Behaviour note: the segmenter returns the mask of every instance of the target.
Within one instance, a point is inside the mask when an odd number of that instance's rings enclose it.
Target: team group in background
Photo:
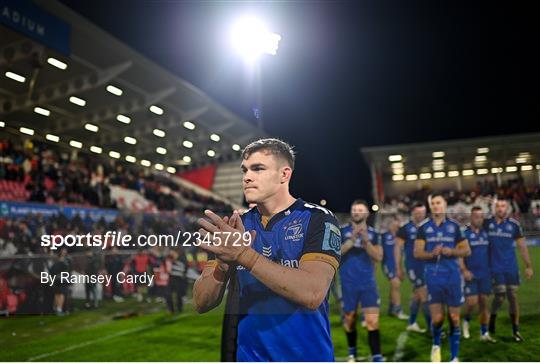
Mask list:
[[[505,200],[496,200],[492,219],[486,219],[481,207],[471,207],[469,226],[461,226],[458,222],[446,217],[446,201],[442,194],[432,194],[428,200],[431,216],[426,219],[426,206],[418,202],[411,209],[410,221],[400,227],[398,218],[391,218],[387,225],[387,232],[380,234],[366,223],[369,216],[368,204],[361,200],[354,201],[351,207],[350,222],[341,228],[342,243],[339,273],[342,291],[343,323],[349,348],[349,361],[356,361],[357,347],[356,321],[359,305],[363,314],[363,324],[368,332],[368,341],[373,361],[382,361],[379,327],[380,302],[375,275],[375,263],[382,262],[382,269],[390,284],[390,298],[389,313],[399,319],[408,320],[407,331],[421,333],[431,332],[432,337],[431,360],[435,362],[441,361],[441,341],[444,319],[448,318],[449,328],[448,336],[451,360],[458,361],[460,338],[470,339],[469,325],[477,305],[480,324],[480,339],[485,342],[496,343],[494,338],[497,314],[504,300],[508,299],[513,338],[517,342],[524,341],[519,329],[519,306],[516,293],[520,283],[520,273],[515,251],[517,247],[525,266],[524,276],[529,280],[533,274],[531,262],[519,222],[509,217],[509,203]],[[413,292],[410,303],[410,315],[404,315],[401,306],[400,285],[406,274],[412,284]],[[417,316],[421,310],[424,316],[426,328],[421,328],[417,322]],[[464,319],[461,327],[460,321],[462,308],[464,312]]]

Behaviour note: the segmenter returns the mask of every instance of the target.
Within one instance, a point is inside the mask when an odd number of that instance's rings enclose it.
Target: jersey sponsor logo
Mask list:
[[[290,259],[291,260],[285,259],[281,259],[280,262],[280,264],[286,267],[297,268],[299,268],[299,262],[298,260]]]
[[[513,230],[513,226],[510,224],[509,223],[506,227],[507,231],[512,231]]]
[[[291,226],[290,226],[286,229],[285,236],[285,240],[289,240],[298,241],[304,237],[304,233],[302,231],[302,224],[296,224]]]
[[[447,232],[450,233],[454,233],[455,231],[455,227],[452,225],[448,225],[447,228]]]
[[[332,251],[336,253],[336,254],[340,254],[341,244],[341,236],[339,228],[333,224],[325,221],[325,231],[323,239],[322,248],[323,251]]]

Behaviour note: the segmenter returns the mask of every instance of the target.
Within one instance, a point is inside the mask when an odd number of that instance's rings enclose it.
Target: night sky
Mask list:
[[[472,8],[470,4],[427,2],[301,2],[242,3],[238,2],[112,1],[61,1],[117,38],[182,78],[194,84],[223,105],[248,120],[253,121],[253,88],[246,76],[244,64],[227,43],[227,34],[234,19],[246,13],[257,15],[283,37],[277,57],[264,56],[262,60],[262,94],[265,128],[268,133],[292,143],[297,151],[297,164],[292,183],[293,195],[317,203],[323,198],[328,199],[328,207],[336,211],[347,211],[351,200],[360,197],[369,199],[371,189],[369,171],[359,152],[359,147],[540,131],[539,58],[538,53],[540,23],[532,7],[496,7],[492,4]]]

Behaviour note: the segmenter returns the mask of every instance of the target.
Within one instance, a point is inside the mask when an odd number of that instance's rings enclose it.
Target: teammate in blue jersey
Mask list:
[[[406,320],[410,317],[403,313],[401,306],[401,294],[400,292],[401,282],[396,273],[396,266],[394,252],[396,234],[400,227],[399,221],[396,217],[392,217],[389,222],[388,227],[388,231],[381,235],[381,243],[383,250],[382,270],[390,283],[389,315],[396,317],[401,320]]]
[[[222,339],[222,360],[251,361],[334,361],[334,353],[330,332],[327,295],[330,284],[339,265],[341,241],[339,226],[333,214],[328,210],[293,197],[289,192],[289,184],[294,166],[294,155],[289,145],[277,139],[263,139],[247,145],[242,154],[243,188],[247,203],[257,203],[255,207],[240,216],[236,210],[230,218],[221,218],[210,211],[204,211],[208,219],[200,219],[201,247],[216,257],[213,263],[209,263],[195,283],[193,293],[194,305],[198,312],[205,312],[217,306],[222,299],[227,280],[229,287]]]
[[[427,291],[424,279],[424,261],[414,258],[414,245],[419,225],[426,219],[426,209],[424,205],[420,203],[414,203],[411,209],[411,220],[399,229],[396,236],[396,242],[394,252],[396,267],[396,273],[401,282],[404,280],[404,274],[402,266],[402,251],[405,251],[405,267],[406,273],[413,287],[413,294],[411,298],[410,309],[407,331],[423,333],[427,330],[419,327],[416,320],[418,312],[422,307],[427,327],[430,330],[431,320],[429,309],[427,302]]]
[[[487,329],[489,317],[488,306],[488,298],[492,291],[491,276],[489,265],[489,244],[487,232],[483,229],[484,217],[484,213],[481,207],[475,206],[471,209],[470,220],[470,225],[465,229],[464,234],[469,243],[471,250],[471,255],[460,260],[461,271],[465,280],[465,314],[463,324],[463,336],[466,340],[470,338],[469,324],[470,324],[472,311],[478,305],[481,330],[480,340],[494,343],[495,341],[489,334]]]
[[[344,324],[349,350],[349,361],[356,361],[356,351],[357,335],[356,326],[358,305],[361,305],[365,323],[368,331],[368,339],[373,361],[382,361],[382,356],[380,346],[379,319],[379,310],[380,302],[375,277],[375,262],[381,262],[383,255],[382,249],[378,241],[379,237],[374,228],[366,226],[369,215],[368,204],[362,200],[356,200],[351,204],[350,223],[342,227],[341,232],[343,243],[341,247],[342,261],[339,272],[342,290],[344,317]]]
[[[492,303],[491,312],[489,323],[489,333],[495,334],[496,313],[503,303],[506,295],[509,302],[509,312],[512,324],[514,340],[518,342],[524,341],[519,330],[519,307],[516,293],[520,282],[519,269],[515,252],[514,242],[517,246],[525,266],[525,278],[530,279],[533,275],[533,271],[531,262],[528,251],[519,222],[511,218],[508,218],[509,210],[508,202],[505,200],[497,200],[495,206],[495,217],[485,221],[484,227],[487,232],[490,245],[490,259],[492,278],[495,296]]]
[[[425,275],[432,322],[433,344],[430,358],[434,362],[441,362],[441,337],[445,314],[445,304],[448,308],[450,328],[450,340],[451,361],[458,361],[460,333],[460,308],[464,301],[462,286],[462,278],[458,259],[469,256],[471,252],[468,242],[461,232],[459,224],[451,219],[446,218],[446,201],[441,194],[434,194],[428,199],[432,216],[419,227],[414,249],[414,256],[425,261]]]

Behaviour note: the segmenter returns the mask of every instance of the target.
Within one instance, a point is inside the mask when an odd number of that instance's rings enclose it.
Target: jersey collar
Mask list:
[[[262,226],[261,215],[257,208],[254,209],[257,214],[257,218],[264,230],[269,231],[272,229],[275,224],[284,218],[288,216],[294,211],[301,208],[300,207],[304,205],[304,201],[299,198],[297,198],[290,206],[271,217],[266,226],[266,227]]]

